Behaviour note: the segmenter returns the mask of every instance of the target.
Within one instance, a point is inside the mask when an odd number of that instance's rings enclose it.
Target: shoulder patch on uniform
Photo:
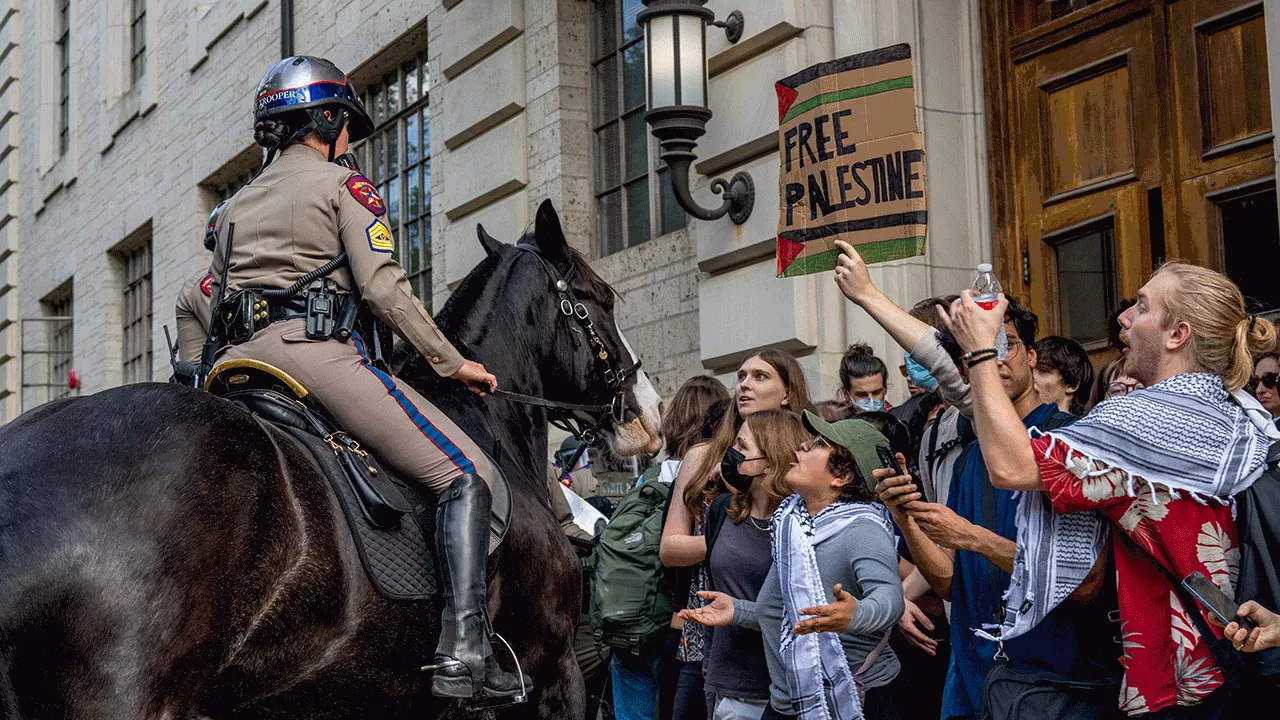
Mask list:
[[[380,216],[386,213],[385,203],[371,182],[362,175],[357,174],[346,180],[346,186],[353,197],[363,206],[376,216]]]
[[[213,278],[211,269],[201,280],[199,284],[200,289],[206,297],[211,297],[212,292],[211,289],[211,285]]]
[[[393,238],[390,230],[380,219],[375,219],[367,228],[366,232],[371,250],[375,252],[388,253],[392,252],[394,248]]]

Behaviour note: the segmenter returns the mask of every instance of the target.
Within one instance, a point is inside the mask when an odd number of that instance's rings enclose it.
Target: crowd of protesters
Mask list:
[[[1248,313],[1240,291],[1223,275],[1187,264],[1167,263],[1112,317],[1108,347],[1087,350],[1071,338],[1038,335],[1039,319],[1024,305],[1001,296],[994,309],[982,310],[969,292],[929,298],[903,310],[876,288],[858,253],[845,246],[834,278],[841,291],[900,345],[910,397],[897,407],[887,403],[888,365],[865,343],[851,346],[839,365],[840,388],[831,399],[812,398],[799,362],[787,352],[766,349],[743,360],[731,390],[709,377],[690,378],[674,396],[663,423],[667,459],[648,478],[670,485],[658,554],[673,609],[670,627],[634,649],[614,649],[605,712],[624,720],[683,720],[1121,717],[1217,719],[1276,693],[1280,618],[1248,593],[1275,582],[1275,563],[1242,558],[1244,524],[1280,511],[1237,502],[1262,477],[1275,484],[1273,443],[1280,439],[1280,357],[1273,323]],[[1189,593],[1197,573],[1225,600],[1233,618],[1214,613],[1212,592]],[[996,348],[1001,327],[1008,349]]]

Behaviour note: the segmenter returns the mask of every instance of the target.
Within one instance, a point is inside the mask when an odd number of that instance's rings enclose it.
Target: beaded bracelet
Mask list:
[[[981,349],[968,352],[963,355],[963,360],[968,361],[974,359],[979,356],[984,355],[988,353],[994,355],[998,353],[997,349],[993,347],[989,348]]]

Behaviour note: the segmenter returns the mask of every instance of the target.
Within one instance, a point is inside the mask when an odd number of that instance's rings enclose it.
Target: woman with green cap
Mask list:
[[[872,472],[882,466],[876,446],[888,449],[889,441],[866,421],[853,419],[830,423],[807,411],[803,415],[804,426],[815,435],[798,453],[784,480],[795,493],[782,502],[771,522],[773,565],[755,602],[713,592],[701,594],[710,605],[680,612],[685,620],[712,626],[738,625],[762,630],[771,680],[770,706],[763,718],[795,717],[812,720],[867,718],[897,720],[896,679],[901,665],[887,642],[889,633],[903,613],[904,603],[891,521],[884,506],[874,500]],[[812,632],[823,619],[802,620],[836,599],[856,605],[843,632]]]

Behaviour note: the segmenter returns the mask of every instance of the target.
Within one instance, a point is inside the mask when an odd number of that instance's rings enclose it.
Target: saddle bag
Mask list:
[[[375,528],[390,531],[399,527],[402,516],[413,511],[413,507],[379,468],[373,458],[361,448],[355,439],[335,428],[303,404],[292,402],[272,392],[259,390],[246,390],[228,393],[224,397],[244,404],[265,419],[286,428],[322,438],[329,447],[344,472],[349,487],[359,501],[359,507],[366,520]]]

